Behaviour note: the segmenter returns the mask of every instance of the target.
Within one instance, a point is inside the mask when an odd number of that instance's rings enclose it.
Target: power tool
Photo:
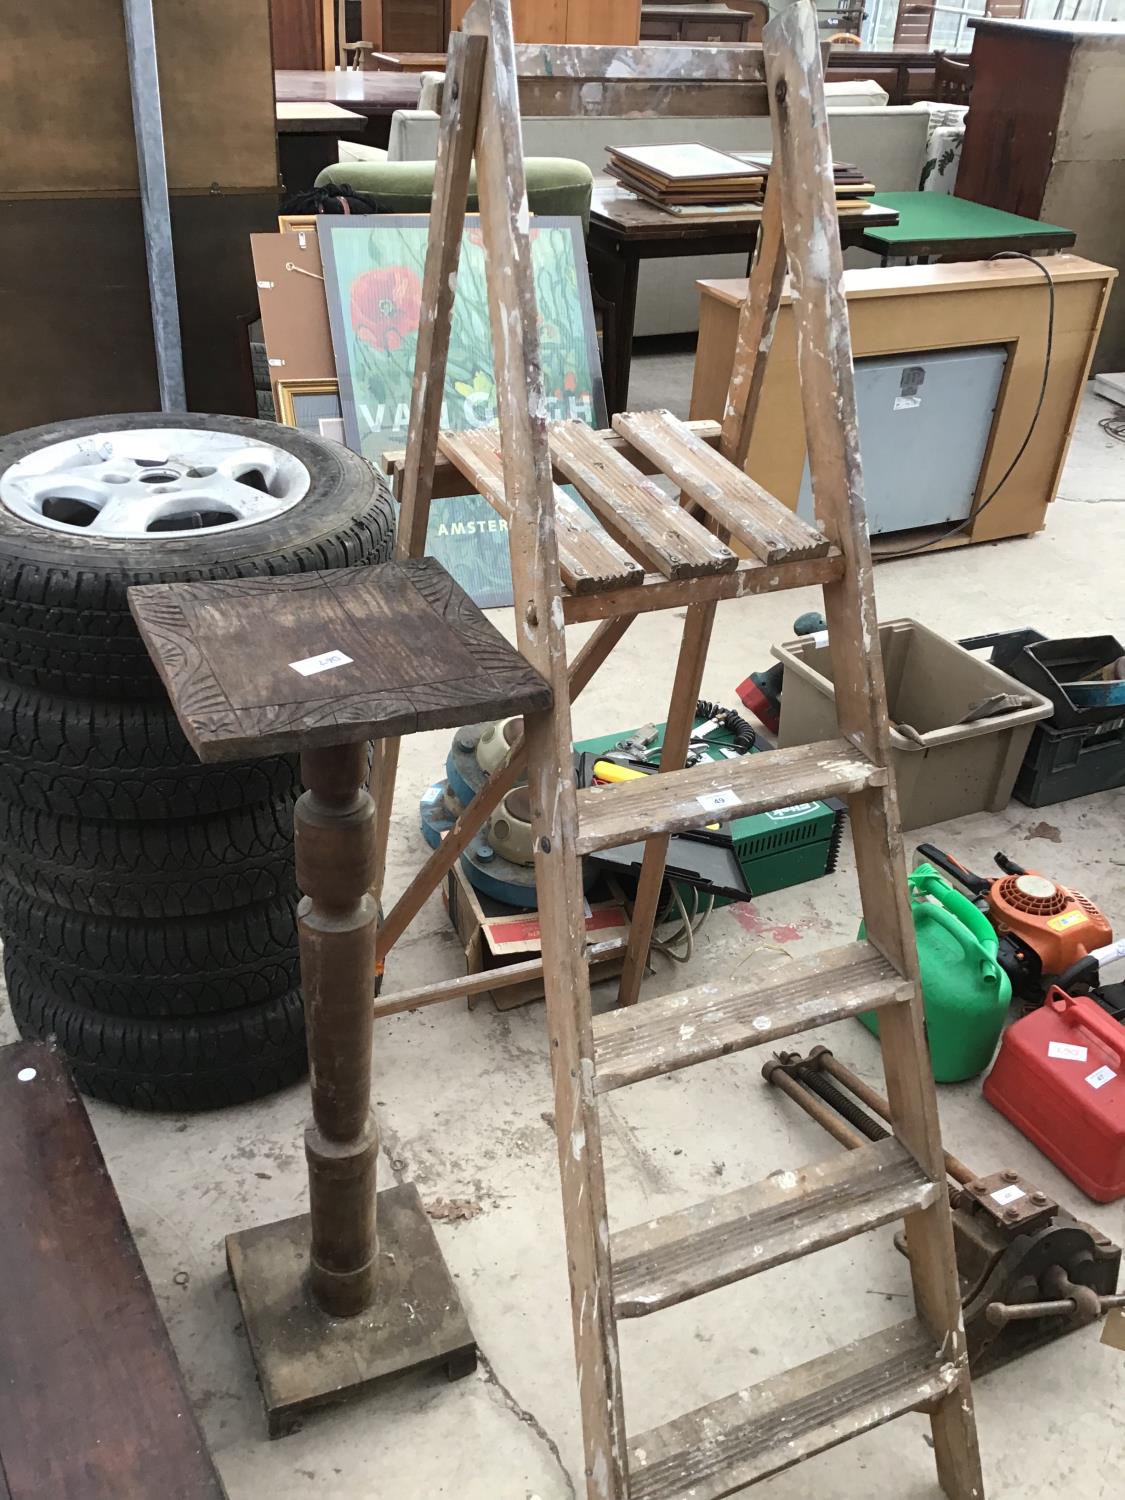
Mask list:
[[[917,854],[940,869],[967,890],[1001,936],[997,960],[1011,980],[1014,998],[1027,1010],[1041,1004],[1052,985],[1058,982],[1074,994],[1075,966],[1080,964],[1079,977],[1087,982],[1087,992],[1095,997],[1100,965],[1118,954],[1110,922],[1095,904],[1082,894],[1067,888],[1039,872],[1026,869],[999,852],[994,859],[1002,874],[996,878],[974,874],[945,852],[928,843],[917,847]]]
[[[752,672],[736,689],[738,697],[772,735],[776,736],[779,731],[781,698],[784,668],[781,662],[761,671]],[[796,618],[793,628],[796,636],[803,637],[827,631],[827,624],[824,616],[816,612],[808,612]]]

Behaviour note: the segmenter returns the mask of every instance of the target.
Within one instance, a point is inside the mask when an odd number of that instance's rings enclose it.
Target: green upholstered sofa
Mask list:
[[[323,170],[316,179],[316,187],[344,184],[375,199],[381,212],[389,214],[429,213],[431,204],[435,163],[431,161],[373,161],[339,162]],[[588,166],[580,162],[561,158],[527,158],[525,162],[529,208],[532,214],[554,217],[575,216],[582,218],[584,234],[588,228],[593,182],[593,176]],[[475,169],[470,181],[469,211],[477,211]]]

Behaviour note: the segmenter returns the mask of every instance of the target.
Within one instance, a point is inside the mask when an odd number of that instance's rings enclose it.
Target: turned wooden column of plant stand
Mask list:
[[[452,1378],[475,1368],[475,1343],[416,1188],[407,1182],[375,1194],[378,1134],[371,1110],[373,987],[377,910],[369,891],[375,863],[375,805],[367,790],[368,741],[549,708],[552,690],[432,559],[422,559],[297,577],[145,586],[130,591],[131,608],[189,741],[204,762],[299,751],[306,790],[296,806],[296,841],[301,969],[308,1035],[313,1119],[305,1138],[310,1188],[310,1213],[228,1236],[227,1255],[260,1379],[271,1436],[287,1431],[302,1411],[349,1395],[395,1372],[443,1364]]]
[[[297,886],[304,894],[298,917],[302,985],[305,1004],[314,1120],[304,1134],[310,1193],[310,1288],[319,1307],[337,1317],[348,1317],[368,1307],[374,1290],[376,1237],[375,1191],[378,1133],[370,1105],[373,1016],[371,1001],[377,910],[368,892],[374,865],[374,802],[367,789],[367,744],[358,742],[304,751],[300,760],[305,790],[294,813]]]

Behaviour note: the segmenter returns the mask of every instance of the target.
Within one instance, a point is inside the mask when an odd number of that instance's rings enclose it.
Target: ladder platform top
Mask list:
[[[579,422],[552,423],[547,428],[552,467],[561,479],[573,484],[594,515],[573,501],[556,483],[554,497],[562,578],[571,594],[586,594],[642,585],[646,568],[672,582],[736,572],[739,559],[718,533],[729,533],[759,561],[769,566],[826,559],[832,550],[829,541],[714,449],[708,436],[666,411],[619,414],[613,422],[622,444]],[[498,427],[438,433],[439,452],[508,520],[513,508],[506,492]],[[630,460],[630,454],[642,455],[652,473],[669,478],[704,516],[702,522]]]
[[[428,558],[284,577],[146,585],[129,589],[129,604],[142,637],[157,666],[183,730],[202,761],[239,759],[406,734],[551,707],[551,686],[499,632],[435,559]]]
[[[765,563],[825,556],[830,546],[826,537],[795,514],[748,475],[700,438],[688,425],[666,410],[638,413],[618,413],[612,421],[616,430],[649,458],[663,474],[674,480],[686,495]]]
[[[573,594],[583,594],[612,588],[641,586],[645,569],[609,535],[587,511],[557,486],[554,487],[554,506],[560,568],[564,582]],[[439,448],[502,516],[510,522],[514,508],[506,493],[499,428],[491,427],[456,432],[440,431],[438,438]]]

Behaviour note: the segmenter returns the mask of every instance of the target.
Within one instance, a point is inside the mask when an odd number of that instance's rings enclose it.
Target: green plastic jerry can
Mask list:
[[[908,880],[922,982],[924,1008],[934,1075],[937,1082],[960,1082],[980,1074],[990,1062],[1003,1029],[1011,997],[1011,981],[997,963],[998,936],[982,911],[946,881],[934,866],[924,863],[911,873]],[[877,1012],[869,1012],[858,1017],[875,1035],[879,1032]],[[865,937],[865,926],[861,924],[859,937]]]

